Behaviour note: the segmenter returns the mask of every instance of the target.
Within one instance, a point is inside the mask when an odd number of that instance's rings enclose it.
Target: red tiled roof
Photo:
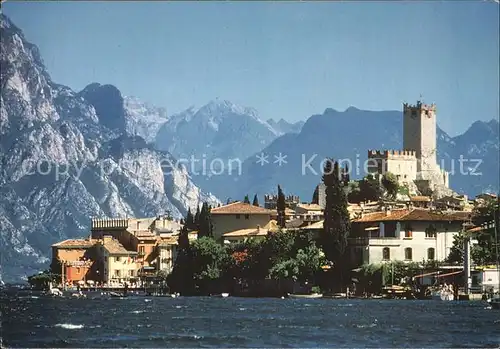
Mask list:
[[[223,206],[211,209],[211,213],[214,214],[265,214],[269,215],[273,214],[273,211],[260,207],[245,203],[241,202],[235,202]]]
[[[62,241],[52,245],[53,247],[62,248],[88,248],[93,246],[96,242],[95,240],[83,239],[69,239]]]
[[[137,252],[133,251],[129,251],[117,240],[113,238],[109,239],[106,238],[103,242],[103,247],[107,250],[109,254],[117,254],[124,255],[137,254]]]
[[[410,210],[406,209],[402,209],[398,210],[393,210],[387,213],[385,212],[380,212],[370,213],[361,218],[355,219],[354,222],[369,222],[392,221],[467,221],[470,217],[470,212],[455,211],[449,212],[444,212],[432,211],[424,209],[414,209]]]

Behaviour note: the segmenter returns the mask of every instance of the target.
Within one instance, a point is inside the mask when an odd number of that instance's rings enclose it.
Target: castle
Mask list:
[[[368,151],[368,172],[374,174],[383,174],[389,172],[395,175],[401,184],[410,186],[414,183],[420,188],[428,188],[434,191],[438,189],[445,189],[449,188],[449,176],[447,172],[440,168],[437,162],[436,108],[435,104],[429,105],[424,104],[418,100],[416,105],[403,104],[403,150],[383,150],[385,151],[371,150]]]
[[[449,187],[449,174],[437,164],[436,104],[427,105],[418,100],[416,105],[403,104],[403,150],[368,150],[367,169],[370,174],[378,174],[382,175],[389,172],[395,175],[401,185],[407,186],[411,195],[432,191],[437,198],[453,194]],[[325,207],[325,190],[324,183],[319,184],[319,206]]]

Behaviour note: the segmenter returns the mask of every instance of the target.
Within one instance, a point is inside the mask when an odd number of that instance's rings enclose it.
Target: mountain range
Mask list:
[[[0,147],[0,279],[13,280],[46,267],[50,253],[50,245],[58,240],[86,236],[91,217],[154,216],[168,212],[177,219],[204,200],[214,205],[222,201],[275,192],[279,183],[287,194],[299,195],[303,201],[311,200],[313,190],[321,179],[321,161],[326,157],[351,160],[352,178],[364,176],[363,165],[369,149],[402,149],[402,111],[368,111],[351,107],[343,112],[328,108],[324,112],[295,123],[261,117],[255,109],[237,105],[229,101],[216,99],[200,107],[191,107],[177,114],[168,115],[166,109],[148,104],[137,97],[125,96],[114,85],[91,83],[79,92],[52,81],[44,66],[38,50],[6,16],[0,15],[1,42]],[[485,191],[498,192],[499,158],[499,122],[494,119],[488,122],[476,121],[462,135],[451,137],[437,127],[438,157],[448,171],[457,170],[460,157],[482,161],[475,172],[481,175],[451,173],[450,184],[455,191],[472,195]],[[185,162],[192,156],[197,160],[193,168]],[[237,169],[229,174],[228,164],[232,160]],[[468,160],[465,167],[471,170],[476,164]]]
[[[125,100],[115,86],[92,83],[78,93],[52,81],[45,68],[37,47],[26,40],[22,32],[5,15],[0,15],[1,42],[0,61],[1,65],[0,152],[0,229],[1,279],[8,281],[23,277],[47,266],[51,244],[60,240],[88,235],[91,217],[143,217],[169,213],[177,219],[204,200],[214,205],[220,203],[215,196],[201,191],[191,178],[185,167],[176,165],[175,157],[167,152],[157,150],[137,135],[147,137],[157,118],[166,117],[157,109],[144,109],[132,100]],[[143,113],[145,118],[138,117],[137,113]]]

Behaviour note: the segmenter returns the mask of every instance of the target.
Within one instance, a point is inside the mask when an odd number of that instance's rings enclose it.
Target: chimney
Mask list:
[[[391,214],[391,206],[389,205],[388,204],[385,208],[385,210],[386,216],[390,216]]]

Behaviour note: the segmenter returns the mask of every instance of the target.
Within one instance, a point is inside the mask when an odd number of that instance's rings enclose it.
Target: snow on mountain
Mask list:
[[[208,163],[217,158],[225,162],[231,159],[238,159],[242,161],[248,157],[271,143],[280,133],[273,129],[271,125],[261,119],[255,109],[239,106],[227,100],[214,100],[199,108],[192,107],[180,113],[171,116],[167,122],[162,125],[156,137],[156,145],[158,149],[169,151],[175,156],[184,159],[188,159],[192,156],[199,160],[205,159]],[[199,162],[197,166],[203,166]]]
[[[168,120],[167,109],[160,107],[156,107],[150,104],[143,102],[135,97],[132,96],[124,98],[124,106],[127,113],[126,126],[127,133],[140,136],[145,139],[149,143],[153,143],[160,128]]]

